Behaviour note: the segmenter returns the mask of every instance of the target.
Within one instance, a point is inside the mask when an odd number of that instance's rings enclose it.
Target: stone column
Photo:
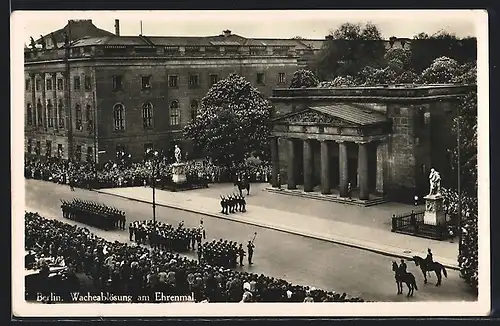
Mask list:
[[[340,189],[339,189],[341,198],[342,197],[347,197],[348,195],[348,167],[347,148],[347,144],[343,141],[338,141],[339,145],[339,163]]]
[[[38,123],[37,111],[36,106],[36,96],[35,91],[36,83],[35,74],[30,73],[31,87],[31,93],[32,117],[30,118],[34,119],[33,127],[37,129]]]
[[[47,130],[48,123],[47,122],[47,108],[46,89],[46,75],[45,73],[41,73],[42,79],[41,78],[42,94],[42,99],[41,104],[42,102],[42,111],[43,123],[42,121],[43,129],[46,130]]]
[[[288,155],[287,160],[288,162],[287,180],[287,188],[290,189],[296,189],[296,175],[295,152],[294,143],[295,143],[294,139],[289,139],[287,140],[288,150]]]
[[[386,163],[388,159],[388,144],[386,140],[382,140],[381,142],[377,144],[376,161],[377,159],[376,178],[376,191],[379,193],[384,194],[384,180],[386,175],[385,170]]]
[[[304,185],[304,192],[313,192],[313,153],[312,140],[303,140],[303,151]]]
[[[368,167],[367,142],[358,142],[358,168],[359,184],[359,188],[360,192],[359,197],[361,200],[365,200],[369,199],[368,178]]]
[[[58,130],[58,118],[57,99],[57,73],[52,73],[52,77],[53,89],[52,87],[53,93],[53,100],[52,107],[53,113],[52,111],[53,127],[54,129]]]
[[[275,136],[271,136],[273,137],[270,137],[271,148],[272,162],[272,172],[271,183],[272,187],[279,187],[278,179],[279,169],[279,157],[278,138]]]
[[[331,193],[330,188],[330,166],[329,162],[330,156],[330,142],[325,140],[326,141],[321,141],[321,193],[324,194],[329,194]]]

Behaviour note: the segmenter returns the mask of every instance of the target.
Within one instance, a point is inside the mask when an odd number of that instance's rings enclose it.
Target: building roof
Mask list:
[[[390,121],[385,114],[363,106],[354,104],[336,103],[335,104],[320,106],[314,106],[298,111],[279,116],[271,120],[274,122],[285,122],[294,115],[298,117],[292,120],[301,120],[301,116],[309,112],[314,111],[320,115],[326,116],[360,126],[366,126],[383,123]],[[311,123],[315,121],[310,121],[310,117],[307,117],[305,122]],[[322,123],[320,117],[318,117],[318,123]]]
[[[218,35],[206,36],[148,36],[144,35],[132,36],[118,36],[108,31],[99,28],[94,25],[91,20],[69,20],[67,24],[62,28],[41,37],[35,42],[40,45],[43,39],[48,47],[52,47],[55,40],[58,47],[64,45],[65,35],[68,35],[73,42],[72,46],[82,46],[103,44],[110,45],[141,45],[172,46],[263,46],[279,46],[292,47],[298,50],[312,50],[316,51],[322,48],[325,41],[324,39],[304,39],[299,37],[287,39],[267,38],[247,38],[236,34],[232,34],[231,31],[227,30]]]
[[[310,109],[327,115],[333,117],[337,118],[360,125],[368,125],[380,123],[385,122],[390,120],[383,114],[374,110],[351,104],[336,103],[331,105],[319,106],[310,107]]]
[[[57,43],[64,43],[65,39],[65,35],[66,33],[71,40],[76,40],[81,39],[87,37],[100,37],[111,36],[115,34],[99,28],[94,25],[91,20],[69,20],[66,26],[51,33],[45,35],[37,40],[36,39],[36,43],[41,43],[42,40],[52,40],[52,36],[56,39]]]

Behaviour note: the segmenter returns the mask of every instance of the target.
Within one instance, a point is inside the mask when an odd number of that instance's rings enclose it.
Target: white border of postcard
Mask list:
[[[11,16],[11,113],[12,221],[12,275],[13,315],[17,317],[168,317],[190,316],[194,317],[211,316],[221,317],[236,316],[344,316],[348,317],[379,316],[477,316],[490,314],[490,271],[489,178],[489,114],[488,51],[488,16],[485,10],[459,10],[399,11],[380,11],[342,11],[341,15],[348,21],[366,21],[375,16],[397,17],[401,15],[420,15],[423,21],[430,19],[438,20],[446,15],[456,15],[461,18],[466,17],[475,23],[478,46],[478,114],[479,216],[479,293],[477,302],[447,302],[359,303],[326,303],[304,304],[298,309],[297,304],[268,303],[256,304],[240,304],[220,303],[206,304],[184,303],[156,304],[48,304],[27,303],[24,299],[24,279],[19,271],[24,270],[24,261],[20,253],[24,250],[24,182],[23,178],[24,140],[23,87],[24,79],[23,54],[24,40],[22,36],[25,22],[32,20],[49,20],[55,15],[69,19],[147,19],[161,19],[165,12],[159,11],[118,12],[112,11],[92,12],[80,11],[34,12],[14,12]],[[300,19],[307,16],[330,15],[335,16],[340,12],[320,10],[316,11],[287,11],[285,16],[282,11],[249,12],[241,11],[177,11],[176,16],[180,21],[184,17],[197,15],[202,19],[229,17],[233,20],[239,17],[255,17],[267,23],[279,20]],[[387,277],[393,277],[390,272]]]

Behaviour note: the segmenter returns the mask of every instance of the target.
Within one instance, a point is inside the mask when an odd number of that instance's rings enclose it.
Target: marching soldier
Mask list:
[[[221,211],[221,213],[226,214],[225,209],[225,199],[221,194],[220,197],[221,201],[220,199]]]
[[[243,244],[241,242],[238,249],[239,261],[240,266],[245,266],[243,265],[243,261],[245,254],[245,252],[243,248]]]
[[[240,209],[241,212],[246,212],[246,201],[244,196],[241,196]]]
[[[248,255],[248,261],[249,265],[251,265],[253,264],[252,261],[253,254],[255,246],[254,246],[253,242],[249,240],[248,243],[247,247]]]

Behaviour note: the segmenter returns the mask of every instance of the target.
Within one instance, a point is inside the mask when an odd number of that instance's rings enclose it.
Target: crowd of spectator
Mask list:
[[[37,213],[26,212],[25,217],[25,249],[34,252],[36,257],[51,257],[62,262],[76,273],[83,272],[89,276],[97,289],[119,295],[128,294],[135,298],[141,295],[151,295],[159,291],[173,295],[184,295],[192,292],[196,302],[350,302],[363,302],[361,298],[347,298],[347,295],[298,285],[294,285],[282,279],[235,270],[194,260],[157,248],[150,248],[134,243],[130,245],[116,241],[111,242],[97,236],[85,228],[42,217]]]
[[[127,187],[146,185],[150,185],[152,180],[152,161],[147,161],[125,164],[108,161],[96,170],[93,164],[85,162],[71,162],[67,160],[52,158],[47,159],[33,156],[25,158],[24,173],[26,178],[43,180],[63,184],[71,184],[76,187],[83,188],[104,188]],[[219,167],[206,160],[192,160],[185,162],[185,170],[188,183],[199,184],[226,182],[234,182],[238,173],[246,173],[250,178],[250,182],[268,182],[272,170],[268,163],[250,161],[230,167]],[[155,171],[158,186],[170,183],[172,178],[172,170],[171,165],[166,159],[160,159],[156,161]]]

